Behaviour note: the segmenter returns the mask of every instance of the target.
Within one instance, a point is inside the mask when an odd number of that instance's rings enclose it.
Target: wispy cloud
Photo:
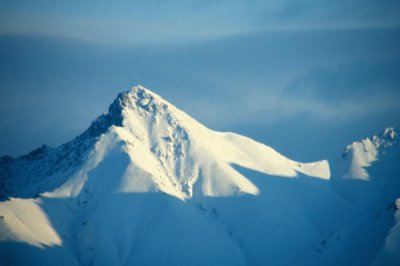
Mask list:
[[[400,11],[400,3],[395,0],[385,0],[381,1],[367,0],[336,1],[310,0],[288,0],[286,1],[273,1],[274,4],[265,4],[266,8],[262,9],[263,13],[262,17],[265,27],[285,29],[341,29],[398,27],[400,24],[400,20],[398,15]]]
[[[395,57],[378,62],[358,61],[353,61],[350,63],[334,65],[329,68],[317,68],[299,77],[295,78],[283,89],[282,94],[283,98],[288,99],[292,101],[301,103],[299,107],[304,104],[306,110],[324,118],[339,118],[346,119],[353,118],[357,116],[394,111],[398,112],[400,108],[400,57]]]
[[[260,31],[323,29],[354,29],[396,27],[400,26],[400,2],[393,0],[374,1],[370,0],[333,1],[288,0],[282,1],[247,1],[243,0],[225,1],[180,1],[176,0],[162,1],[143,1],[120,1],[116,2],[104,1],[69,1],[65,2],[43,1],[22,2],[16,1],[0,1],[2,6],[0,13],[0,33],[39,34],[78,38],[107,44],[122,45],[134,45],[184,43],[219,38],[236,34]]]

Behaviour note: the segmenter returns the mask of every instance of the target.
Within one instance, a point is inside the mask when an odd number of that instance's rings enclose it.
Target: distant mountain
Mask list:
[[[353,246],[377,246],[382,245],[383,247],[375,261],[375,265],[400,265],[400,155],[400,149],[398,132],[393,128],[387,128],[381,133],[354,143],[347,146],[341,158],[336,161],[332,175],[333,177],[331,181],[334,189],[337,193],[350,202],[370,213],[372,218],[364,220],[360,226],[370,227],[364,234],[356,237]],[[381,234],[387,234],[383,240]]]
[[[398,136],[394,129],[388,129],[382,134],[348,146],[342,158],[335,163],[331,173],[327,160],[310,163],[300,163],[287,158],[269,147],[237,134],[212,131],[141,85],[119,95],[109,107],[109,112],[98,117],[85,132],[73,140],[57,148],[43,146],[20,158],[0,157],[0,264],[13,265],[154,265],[361,265],[377,263],[399,263],[399,206],[395,202],[400,193]]]
[[[394,128],[387,128],[382,133],[351,144],[347,146],[341,158],[337,160],[334,169],[332,182],[337,192],[356,204],[364,205],[370,208],[374,205],[376,209],[383,204],[393,202],[400,193],[399,189],[400,185],[400,153],[399,138],[397,133]]]

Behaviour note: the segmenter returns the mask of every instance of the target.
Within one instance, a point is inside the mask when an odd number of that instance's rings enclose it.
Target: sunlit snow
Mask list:
[[[270,147],[234,133],[210,130],[159,96],[140,85],[119,95],[110,106],[109,113],[98,117],[85,132],[73,140],[57,148],[43,146],[27,155],[16,159],[9,157],[0,157],[0,242],[0,265],[15,265],[251,265],[387,265],[399,263],[399,214],[400,180],[398,136],[396,129],[388,128],[383,133],[349,145],[342,156],[330,164],[325,160],[308,163],[301,163],[285,157]]]

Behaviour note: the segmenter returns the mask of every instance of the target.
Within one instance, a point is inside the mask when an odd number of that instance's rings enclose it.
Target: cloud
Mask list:
[[[257,31],[302,30],[317,29],[347,29],[384,28],[400,26],[400,2],[395,0],[388,0],[376,1],[372,0],[330,1],[292,0],[276,1],[248,1],[242,0],[222,1],[180,1],[176,0],[162,1],[124,1],[112,2],[104,1],[69,1],[65,2],[43,1],[20,2],[16,1],[1,1],[2,7],[0,11],[0,33],[23,34],[41,34],[90,40],[108,45],[146,45],[177,44],[190,43]]]
[[[23,34],[41,34],[89,40],[108,45],[140,45],[174,43],[184,43],[230,35],[252,30],[249,20],[251,20],[249,16],[240,16],[240,2],[227,3],[203,4],[199,1],[120,1],[113,3],[106,1],[71,2],[56,5],[50,1],[40,1],[33,4],[6,3],[0,11],[0,33]]]
[[[264,9],[263,20],[265,27],[276,27],[282,29],[340,29],[363,28],[373,28],[396,27],[400,25],[400,20],[398,15],[400,11],[400,3],[395,0],[384,0],[380,1],[368,0],[355,0],[347,1],[341,0],[337,1],[290,0],[283,1],[273,9],[269,8]]]
[[[282,97],[290,99],[295,104],[304,105],[304,111],[311,112],[323,117],[340,117],[349,119],[362,115],[370,115],[374,113],[382,113],[390,111],[400,112],[400,69],[400,57],[395,57],[390,59],[379,62],[358,61],[334,66],[329,68],[320,68],[313,70],[302,76],[292,80],[282,92]]]

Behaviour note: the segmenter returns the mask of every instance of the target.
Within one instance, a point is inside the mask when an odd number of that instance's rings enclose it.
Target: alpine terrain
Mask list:
[[[58,148],[43,146],[20,158],[0,157],[0,265],[400,265],[400,153],[398,133],[394,128],[388,128],[382,133],[347,146],[343,154],[329,164],[326,160],[308,163],[302,163],[287,158],[271,148],[241,135],[210,130],[159,96],[140,85],[118,95],[107,113],[97,118],[84,133]]]

